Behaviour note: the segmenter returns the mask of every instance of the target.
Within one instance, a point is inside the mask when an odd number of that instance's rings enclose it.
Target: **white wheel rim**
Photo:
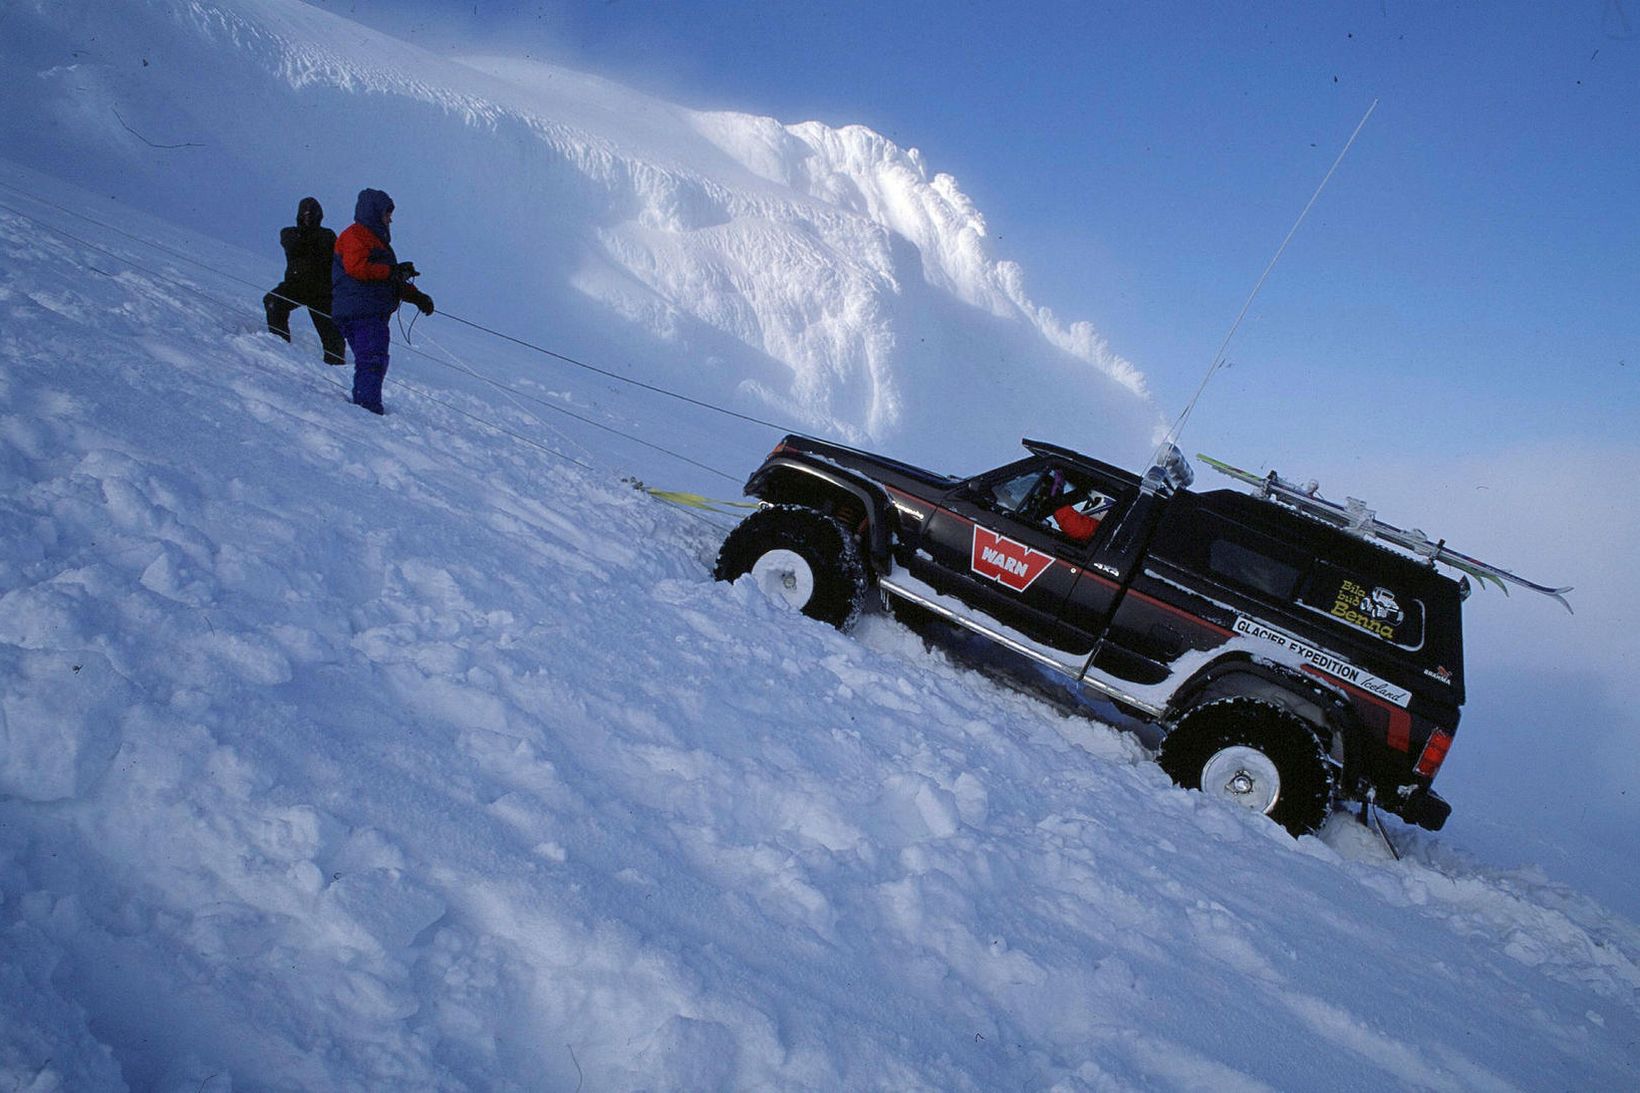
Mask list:
[[[802,555],[787,549],[775,549],[762,554],[753,565],[751,573],[756,584],[766,595],[799,611],[808,604],[814,593],[815,581],[812,569]]]
[[[1273,761],[1261,751],[1251,747],[1237,745],[1223,748],[1208,759],[1202,770],[1201,788],[1204,793],[1260,813],[1269,814],[1278,802],[1281,788],[1279,771]]]

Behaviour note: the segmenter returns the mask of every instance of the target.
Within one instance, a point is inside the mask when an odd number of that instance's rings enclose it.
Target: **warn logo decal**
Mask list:
[[[1053,563],[1051,555],[1030,549],[1023,544],[1001,536],[976,525],[973,530],[971,567],[974,572],[994,580],[1013,590],[1023,592]]]

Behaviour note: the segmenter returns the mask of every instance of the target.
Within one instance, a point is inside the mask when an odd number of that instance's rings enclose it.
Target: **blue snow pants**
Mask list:
[[[337,323],[354,355],[355,367],[351,400],[357,405],[378,414],[384,413],[382,402],[382,387],[389,363],[390,326],[388,318],[384,316],[342,320]]]

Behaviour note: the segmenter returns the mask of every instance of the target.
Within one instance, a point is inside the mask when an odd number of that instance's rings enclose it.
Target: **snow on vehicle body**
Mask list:
[[[1464,699],[1460,607],[1469,586],[1436,570],[1431,552],[1416,558],[1266,498],[1227,489],[1192,493],[1190,470],[1176,451],[1144,477],[1052,444],[1026,440],[1027,458],[960,480],[818,439],[786,436],[748,480],[745,491],[766,503],[726,539],[717,568],[723,580],[753,572],[762,586],[814,617],[846,627],[873,583],[888,602],[911,603],[1044,665],[1165,731],[1158,759],[1175,780],[1268,814],[1296,833],[1316,828],[1335,799],[1370,801],[1432,831],[1443,826],[1451,807],[1429,788],[1453,739]],[[1063,506],[1076,503],[1099,518],[1090,538],[1072,538]]]

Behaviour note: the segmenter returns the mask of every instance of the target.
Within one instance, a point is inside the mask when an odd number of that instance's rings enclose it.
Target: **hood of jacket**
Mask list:
[[[354,220],[371,231],[385,244],[391,242],[389,229],[385,219],[387,212],[395,207],[394,202],[386,192],[375,189],[367,188],[360,191],[355,208]]]
[[[320,202],[312,196],[302,198],[299,203],[295,222],[298,227],[317,227],[322,224],[324,213]]]

